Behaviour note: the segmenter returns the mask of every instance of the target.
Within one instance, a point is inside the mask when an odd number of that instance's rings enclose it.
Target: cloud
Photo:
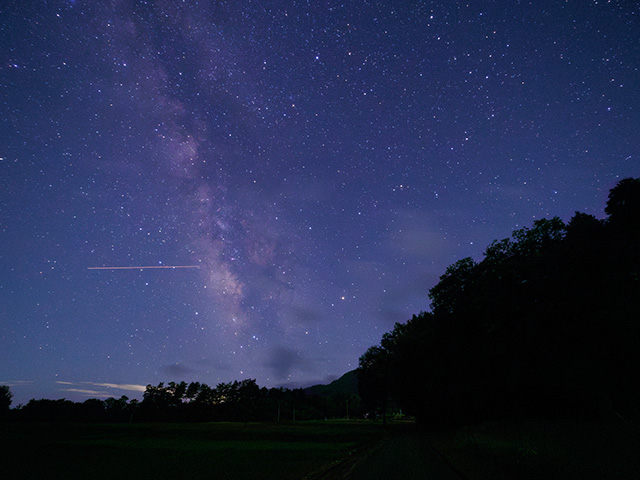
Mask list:
[[[284,346],[274,348],[270,351],[265,365],[271,369],[276,379],[280,380],[287,379],[295,366],[300,366],[303,362],[298,351]]]
[[[3,385],[11,387],[21,386],[26,385],[31,385],[35,383],[33,381],[19,380],[13,380],[11,381],[0,381],[0,385]]]
[[[440,219],[417,212],[402,212],[397,215],[396,221],[397,229],[388,235],[388,244],[392,250],[403,252],[405,256],[419,260],[432,260],[436,258],[448,255],[452,249],[452,242],[443,231],[442,222]]]
[[[83,382],[91,385],[123,390],[130,391],[143,392],[146,390],[146,386],[142,385],[132,384],[123,384],[105,383]]]
[[[323,317],[320,313],[312,308],[307,306],[297,305],[291,305],[287,310],[287,312],[294,323],[301,325],[315,325],[322,321]]]
[[[124,390],[126,391],[143,392],[147,389],[145,385],[130,384],[102,383],[96,382],[78,382],[56,381],[57,384],[71,386],[78,386],[89,385],[97,387],[104,387],[109,389]],[[79,388],[67,388],[61,390],[72,392],[89,394],[90,395],[105,396],[109,395],[108,391],[102,391],[90,390]]]
[[[161,367],[161,370],[168,375],[175,377],[183,377],[195,371],[194,370],[184,365],[178,363],[174,363],[176,364],[165,365]]]

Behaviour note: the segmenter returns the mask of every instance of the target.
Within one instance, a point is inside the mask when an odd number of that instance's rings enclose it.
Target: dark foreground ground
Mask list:
[[[602,422],[558,422],[522,421],[491,423],[443,432],[420,432],[410,423],[395,423],[387,429],[369,422],[301,422],[294,424],[256,424],[246,423],[97,425],[87,424],[0,424],[0,452],[2,479],[110,479],[149,478],[228,479],[305,479],[309,480],[364,479],[500,480],[505,479],[640,479],[640,431],[628,421],[617,418]]]
[[[461,428],[454,431],[421,432],[411,428],[392,426],[387,437],[375,448],[355,462],[348,472],[326,479],[347,478],[354,480],[396,479],[471,480],[546,480],[599,479],[634,480],[640,478],[640,431],[637,426],[621,418],[615,418],[604,421],[555,421],[525,420],[489,423]]]
[[[640,478],[640,431],[637,426],[621,418],[613,418],[606,421],[555,421],[525,420],[489,423],[440,432],[423,432],[408,424],[391,425],[385,437],[373,448],[354,456],[324,473],[323,480],[348,479],[352,480],[401,479],[457,480],[582,480],[595,479],[636,480]]]
[[[386,434],[378,426],[367,422],[300,422],[295,424],[226,423],[191,424],[0,424],[0,477],[8,479],[178,479],[301,479],[308,475],[317,475],[336,464],[369,449]]]
[[[485,424],[462,428],[454,432],[430,433],[430,444],[461,473],[461,478],[469,480],[503,480],[520,479],[524,480],[543,479],[548,480],[599,479],[631,480],[640,478],[640,430],[638,426],[624,419],[616,417],[605,421],[593,422],[572,420],[553,422],[526,420]]]
[[[346,478],[352,480],[405,479],[459,480],[460,477],[455,470],[431,445],[427,435],[418,431],[411,425],[392,425],[388,430],[388,434],[373,448],[366,452],[354,461],[345,461],[340,466],[347,465],[351,466],[347,470],[343,468],[339,475],[331,474],[325,476],[322,480],[334,480]]]

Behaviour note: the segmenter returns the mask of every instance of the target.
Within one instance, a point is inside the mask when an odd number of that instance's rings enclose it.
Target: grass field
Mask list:
[[[300,422],[292,424],[233,423],[165,424],[0,424],[0,471],[4,479],[177,479],[297,479],[324,480],[339,478],[351,470],[356,478],[390,478],[383,468],[368,468],[369,464],[392,465],[401,457],[407,470],[428,472],[438,465],[438,459],[426,460],[426,451],[432,448],[463,478],[469,480],[548,479],[640,479],[640,430],[629,422],[614,419],[600,422],[551,422],[527,420],[482,424],[443,432],[419,432],[407,423],[395,423],[385,430],[379,424],[358,421]],[[393,450],[396,444],[401,445],[402,451]],[[359,477],[357,472],[369,472]]]
[[[125,479],[129,478],[246,479],[300,479],[308,476],[312,477],[378,441],[385,434],[380,427],[367,422],[303,422],[291,424],[222,423],[192,424],[0,424],[0,451],[2,455],[2,477],[12,479]]]
[[[571,420],[551,422],[538,420],[505,421],[465,427],[453,432],[432,433],[428,435],[432,446],[467,480],[510,480],[516,478],[522,480],[553,479],[572,480],[599,479],[634,480],[640,477],[640,430],[629,422],[619,418],[597,421],[585,421]]]

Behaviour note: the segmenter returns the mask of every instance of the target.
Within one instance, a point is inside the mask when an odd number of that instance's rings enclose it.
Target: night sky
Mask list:
[[[529,1],[244,1],[9,1],[0,7],[0,384],[11,385],[15,405],[33,398],[66,398],[78,401],[94,396],[140,398],[145,385],[166,381],[200,381],[210,385],[253,377],[262,386],[303,386],[328,382],[357,367],[359,357],[396,323],[429,309],[428,292],[449,265],[468,255],[480,260],[487,245],[541,218],[560,217],[567,222],[576,210],[603,218],[608,191],[622,178],[640,176],[640,6],[632,1],[543,0]],[[178,266],[190,268],[92,269],[96,267],[145,267]]]

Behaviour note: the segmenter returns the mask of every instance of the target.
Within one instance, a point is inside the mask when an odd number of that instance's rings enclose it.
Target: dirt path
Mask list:
[[[382,442],[350,465],[348,469],[343,468],[334,470],[333,474],[323,478],[342,478],[351,480],[404,479],[461,480],[461,478],[451,466],[433,450],[424,435],[407,428],[393,428]]]

